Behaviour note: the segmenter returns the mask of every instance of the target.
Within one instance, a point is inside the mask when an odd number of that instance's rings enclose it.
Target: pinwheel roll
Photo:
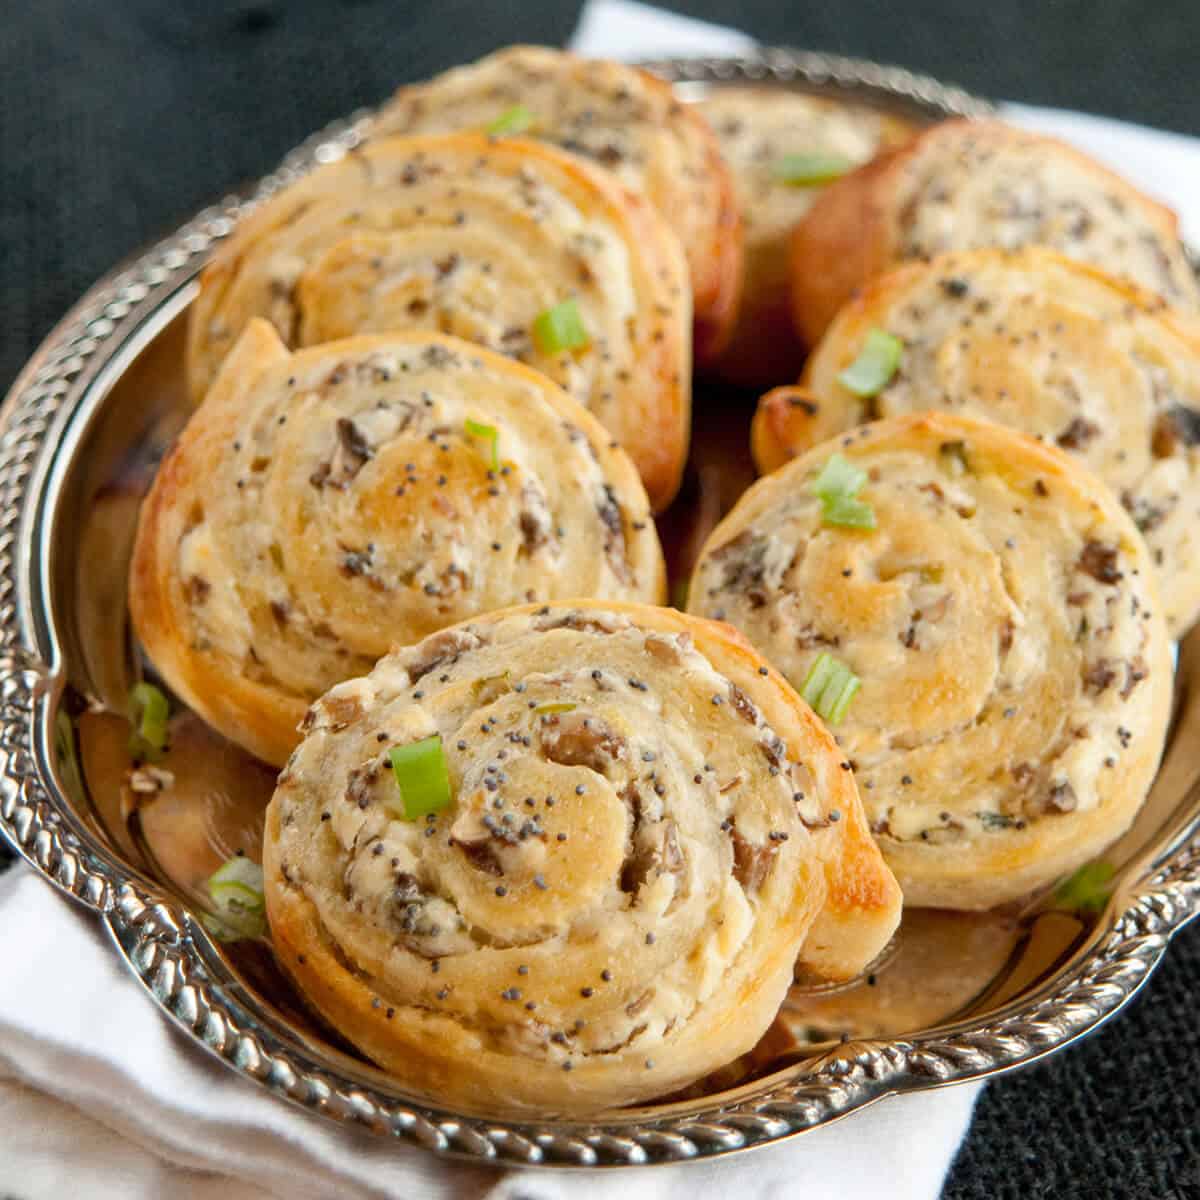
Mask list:
[[[612,172],[624,186],[649,200],[678,234],[688,258],[694,299],[696,355],[703,360],[719,349],[733,325],[741,285],[742,241],[732,179],[709,125],[694,109],[678,100],[669,84],[637,68],[611,61],[584,59],[563,50],[532,46],[510,47],[424,82],[402,87],[378,116],[375,129],[381,133],[440,133],[474,129],[498,137],[520,134],[553,143]]]
[[[792,243],[793,304],[797,329],[813,345],[857,287],[898,262],[988,246],[1010,250],[1039,243],[1125,278],[1181,307],[1200,308],[1200,291],[1179,238],[1176,214],[1082,153],[1057,140],[993,121],[953,120],[932,127],[901,148],[851,173],[826,190],[797,228]]]
[[[1169,639],[1144,542],[1129,516],[1100,481],[1067,454],[997,425],[946,414],[921,414],[883,420],[816,447],[753,486],[711,537],[689,590],[694,611],[734,622],[830,722],[856,773],[873,830],[911,905],[972,909],[1022,898],[1099,853],[1129,826],[1149,788],[1165,737],[1172,687]]]
[[[753,433],[759,467],[769,471],[793,455],[866,420],[936,407],[997,421],[1035,435],[1076,455],[1115,491],[1147,540],[1162,583],[1162,607],[1176,636],[1193,623],[1200,608],[1200,551],[1195,516],[1200,507],[1200,318],[1167,308],[1161,299],[1049,250],[1033,247],[1015,252],[976,250],[903,266],[878,279],[841,312],[809,361],[800,389],[778,388],[762,400]],[[863,355],[876,329],[904,344],[894,373],[869,396],[856,395],[842,376]]]
[[[311,1001],[339,1032],[415,1091],[471,1110],[581,1114],[670,1092],[748,1050],[770,1025],[798,961],[828,979],[859,972],[886,943],[898,919],[899,893],[863,821],[853,779],[833,741],[786,683],[731,629],[665,609],[580,600],[564,606],[525,606],[492,613],[383,658],[368,676],[339,685],[312,707],[305,738],[283,772],[268,813],[264,859],[267,905],[276,952]]]
[[[690,401],[689,303],[686,268],[677,238],[647,203],[631,195],[603,172],[551,146],[518,139],[463,135],[382,139],[314,172],[268,201],[239,227],[205,270],[189,328],[189,377],[197,401],[239,333],[254,315],[269,318],[289,346],[310,345],[359,333],[431,328],[467,339],[537,367],[584,404],[629,451],[657,508],[666,504],[677,488],[687,450]]]
[[[583,591],[601,597],[659,601],[665,586],[663,561],[644,490],[631,463],[585,410],[539,373],[465,342],[429,332],[365,336],[289,353],[266,321],[253,320],[162,467],[141,511],[130,580],[130,605],[135,631],[166,682],[219,731],[271,763],[282,763],[299,740],[297,727],[310,702],[340,680],[365,673],[393,644],[414,640],[475,613],[517,602],[553,599]]]
[[[803,361],[803,349],[793,327],[790,293],[789,241],[793,228],[814,203],[823,186],[872,158],[879,150],[906,140],[913,130],[906,122],[872,109],[776,88],[717,87],[698,105],[715,132],[734,179],[744,232],[745,258],[743,294],[734,334],[713,369],[742,386],[764,386],[797,376]]]

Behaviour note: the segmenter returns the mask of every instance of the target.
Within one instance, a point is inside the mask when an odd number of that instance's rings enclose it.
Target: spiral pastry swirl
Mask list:
[[[264,859],[268,911],[276,952],[313,1003],[338,1031],[415,1091],[477,1111],[518,1110],[580,1114],[669,1092],[747,1051],[770,1025],[799,961],[830,979],[854,974],[882,949],[898,919],[899,893],[865,827],[853,780],[831,738],[791,690],[731,629],[665,609],[581,600],[568,606],[522,607],[496,612],[390,654],[366,677],[338,685],[310,710],[304,739],[282,774],[268,813]],[[416,820],[399,819],[401,784],[388,766],[392,749],[439,738],[448,779],[448,806]]]
[[[710,537],[689,590],[693,612],[732,621],[799,688],[807,692],[822,654],[841,662],[862,684],[836,726],[837,738],[856,771],[873,830],[911,905],[980,909],[1025,896],[1092,857],[1127,829],[1146,795],[1164,742],[1172,689],[1169,637],[1156,593],[1152,560],[1134,524],[1107,487],[1066,454],[989,422],[933,413],[890,418],[821,444],[753,486]],[[856,504],[868,506],[873,527],[843,525],[815,489],[835,453],[866,476]]]
[[[200,399],[235,339],[254,315],[270,319],[288,346],[306,346],[367,332],[427,328],[463,338],[532,365],[564,387],[629,450],[657,510],[675,494],[687,453],[690,405],[690,295],[680,241],[649,204],[629,193],[604,171],[554,147],[518,138],[493,139],[468,133],[447,136],[379,139],[315,171],[266,202],[240,225],[205,269],[189,325],[188,374],[194,397]],[[556,336],[541,323],[565,304],[574,308],[569,336]]]
[[[584,409],[536,371],[459,340],[427,332],[366,336],[289,353],[268,322],[253,320],[165,462],[142,508],[131,570],[130,602],[135,631],[165,680],[219,731],[271,763],[282,764],[298,740],[297,727],[310,702],[340,680],[365,673],[393,644],[417,639],[468,616],[515,602],[555,599],[583,590],[600,597],[658,601],[666,584],[662,557],[644,490],[630,461]]]
[[[872,161],[827,188],[797,227],[791,244],[794,318],[807,344],[814,344],[858,287],[896,264],[962,250],[991,247],[1012,250],[1029,245],[1045,245],[1137,284],[1181,308],[1200,309],[1200,291],[1179,238],[1177,215],[1083,153],[1058,140],[993,121],[952,120],[936,124],[896,150]]]
[[[423,134],[488,129],[517,113],[528,136],[548,141],[613,173],[623,186],[648,199],[679,235],[687,258],[694,300],[696,357],[704,361],[722,346],[735,318],[742,279],[742,239],[732,179],[710,127],[695,108],[678,100],[669,84],[633,66],[606,60],[587,60],[560,49],[516,45],[446,72],[429,81],[402,87],[378,115],[376,129],[385,134]]]
[[[761,469],[769,470],[813,445],[870,419],[936,406],[1002,423],[1050,441],[1078,457],[1116,492],[1146,538],[1162,582],[1163,609],[1173,633],[1182,634],[1200,611],[1200,549],[1194,517],[1200,505],[1200,320],[1189,312],[1169,309],[1160,298],[1042,247],[1012,252],[979,249],[903,266],[876,280],[842,311],[810,358],[800,388],[779,388],[762,399],[754,425],[754,449]],[[869,400],[854,395],[838,379],[876,327],[900,339],[905,347],[899,371]]]

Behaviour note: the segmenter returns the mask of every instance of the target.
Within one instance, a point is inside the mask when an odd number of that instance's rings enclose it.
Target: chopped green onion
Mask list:
[[[546,715],[569,712],[574,710],[577,707],[575,703],[567,702],[549,702],[538,705],[533,709],[534,713],[540,715]]]
[[[1054,895],[1059,907],[1082,913],[1095,913],[1103,909],[1111,891],[1111,882],[1115,874],[1115,867],[1107,861],[1096,861],[1082,866],[1058,886]]]
[[[870,530],[876,528],[876,520],[873,508],[865,502],[853,498],[839,497],[822,502],[822,518],[825,524]]]
[[[837,379],[839,383],[857,396],[865,398],[877,395],[891,380],[899,367],[903,350],[903,342],[897,337],[877,328],[869,331],[865,342],[856,359],[838,374]]]
[[[866,472],[848,462],[841,454],[834,453],[825,464],[809,489],[821,500],[822,518],[826,524],[863,529],[874,529],[876,525],[875,514],[870,505],[856,498],[868,479]]]
[[[451,803],[450,781],[441,736],[436,734],[416,742],[389,750],[390,763],[399,789],[399,805],[390,802],[388,806],[404,820],[415,821],[429,814],[445,810]]]
[[[490,446],[490,470],[498,470],[500,466],[498,448],[499,430],[494,426],[471,419],[467,419],[463,425],[468,436],[488,442]]]
[[[826,462],[812,484],[810,490],[823,500],[830,500],[856,497],[868,480],[867,473],[849,462],[839,453],[835,453]]]
[[[261,901],[263,888],[263,868],[244,855],[239,854],[228,860],[209,880],[210,889],[215,885],[223,885],[231,883],[256,891]]]
[[[168,727],[169,703],[164,693],[152,684],[142,681],[135,685],[131,691],[129,705],[130,719],[135,728],[129,743],[129,749],[134,758],[143,761],[159,761],[166,747]]]
[[[855,165],[844,156],[832,153],[811,152],[791,154],[781,157],[772,164],[772,173],[777,180],[788,185],[806,187],[826,184],[847,173]]]
[[[489,124],[486,128],[485,133],[494,136],[520,134],[529,130],[536,122],[535,114],[523,104],[517,104],[507,110]]]
[[[825,721],[832,725],[840,724],[862,682],[846,665],[827,653],[821,653],[810,668],[801,690],[802,697]]]
[[[244,855],[236,855],[220,867],[208,880],[209,892],[221,908],[220,900],[222,896],[236,897],[244,908],[261,909],[264,903],[264,879],[262,867]]]
[[[217,913],[205,926],[222,940],[261,937],[266,931],[263,869],[242,854],[228,860],[208,880],[207,887]]]
[[[567,350],[575,350],[587,347],[591,340],[574,299],[567,299],[539,314],[533,322],[533,336],[543,354],[554,354]]]

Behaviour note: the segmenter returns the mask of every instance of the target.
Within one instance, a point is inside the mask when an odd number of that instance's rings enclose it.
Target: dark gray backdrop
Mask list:
[[[265,172],[292,145],[322,123],[384,97],[397,82],[421,77],[511,41],[563,42],[574,26],[579,4],[552,0],[417,0],[4,0],[0,5],[0,386],[5,386],[45,332],[87,285],[119,259],[234,184]],[[926,0],[904,4],[891,0],[702,0],[688,5],[668,1],[664,7],[738,25],[764,40],[876,58],[932,73],[985,95],[1080,108],[1200,134],[1200,99],[1195,60],[1200,44],[1200,0]],[[1200,1121],[1198,1115],[1200,932],[1185,933],[1132,1010],[1073,1052],[989,1087],[947,1187],[947,1197],[998,1200],[1071,1197],[1200,1200]]]

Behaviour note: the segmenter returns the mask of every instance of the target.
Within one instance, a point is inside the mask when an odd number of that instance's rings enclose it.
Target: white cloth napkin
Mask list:
[[[0,877],[0,1195],[39,1200],[70,1194],[74,1200],[244,1200],[267,1193],[296,1200],[330,1197],[448,1200],[485,1197],[489,1200],[695,1200],[732,1195],[754,1200],[802,1194],[808,1200],[856,1199],[931,1200],[938,1195],[949,1164],[969,1122],[978,1089],[970,1085],[885,1101],[832,1127],[744,1156],[702,1164],[602,1172],[506,1171],[442,1160],[409,1147],[344,1129],[293,1108],[237,1076],[189,1043],[165,1021],[123,967],[92,917],[70,904],[28,871],[18,868]],[[1065,137],[1119,169],[1182,213],[1185,233],[1200,241],[1200,141],[1075,113],[1007,105],[1008,119]],[[572,44],[587,54],[622,58],[741,52],[754,44],[741,33],[623,0],[589,0]]]
[[[750,1200],[794,1193],[815,1200],[887,1197],[932,1200],[971,1115],[974,1090],[963,1088],[881,1103],[853,1119],[778,1147],[710,1164],[589,1172],[499,1170],[437,1159],[421,1150],[342,1128],[289,1106],[198,1050],[159,1015],[100,932],[95,918],[65,901],[28,869],[12,869],[0,882],[0,1075],[65,1100],[70,1109],[0,1084],[0,1194],[40,1200],[70,1195],[76,1200],[208,1200],[213,1181],[196,1172],[227,1174],[288,1199],[384,1197],[408,1200],[562,1200],[696,1199],[737,1194]],[[71,1110],[80,1109],[129,1140],[115,1139]],[[242,1197],[230,1184],[224,1200]]]

